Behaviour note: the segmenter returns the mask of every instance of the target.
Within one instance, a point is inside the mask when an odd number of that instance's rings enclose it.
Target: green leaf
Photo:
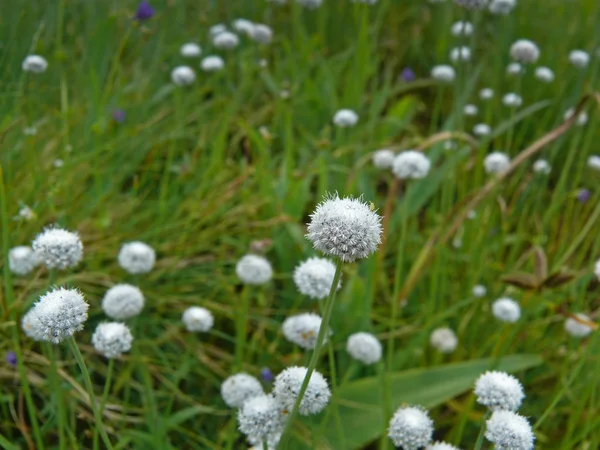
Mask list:
[[[179,425],[184,422],[200,414],[213,414],[217,411],[213,408],[202,405],[198,405],[190,407],[181,410],[169,416],[166,421],[167,429],[169,429]]]
[[[495,362],[493,358],[451,364],[423,369],[417,369],[391,374],[391,403],[394,410],[403,404],[420,405],[426,408],[435,407],[471,389],[478,376],[487,370],[492,369],[509,372],[521,371],[541,364],[543,360],[539,355],[509,355]],[[382,387],[380,377],[370,377],[353,382],[340,388],[339,403],[341,419],[344,426],[345,449],[350,450],[363,448],[372,441],[380,437],[383,426]],[[325,428],[325,438],[332,448],[339,448],[336,444],[336,429],[332,418]]]

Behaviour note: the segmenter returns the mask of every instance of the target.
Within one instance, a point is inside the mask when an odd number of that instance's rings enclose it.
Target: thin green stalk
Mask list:
[[[268,445],[265,439],[264,441],[263,439],[262,444],[262,449],[265,450],[269,450],[268,447]]]
[[[479,433],[477,440],[475,444],[474,450],[481,450],[483,444],[485,433],[486,427],[486,423],[489,418],[491,414],[488,410],[486,413],[481,425]]]
[[[326,300],[324,308],[324,313],[318,335],[316,344],[310,359],[306,374],[300,389],[298,396],[282,434],[279,448],[288,448],[290,430],[294,420],[298,413],[299,407],[306,391],[313,372],[314,372],[322,349],[329,326],[335,300],[337,289],[341,275],[343,263],[340,259],[336,263],[336,270],[329,294]]]
[[[67,340],[82,373],[84,381],[90,400],[90,404],[94,415],[95,423],[95,427],[98,428],[102,439],[107,449],[112,450],[113,448],[106,432],[100,411],[97,404],[96,399],[88,370],[82,355],[73,336],[67,339]]]
[[[330,380],[332,392],[331,405],[330,407],[333,411],[338,439],[338,444],[339,448],[345,448],[345,441],[341,418],[339,413],[338,396],[337,374],[335,364],[335,354],[332,342],[328,339],[328,350],[330,373]]]
[[[59,377],[55,347],[55,345],[47,342],[48,354],[51,366],[50,377],[50,381],[52,388],[52,394],[54,397],[56,402],[58,413],[58,441],[60,450],[66,449],[65,432],[66,425],[65,422],[65,410],[59,381]]]
[[[385,363],[382,358],[379,363],[377,368],[378,374],[382,388],[382,392],[383,398],[381,399],[384,406],[384,414],[383,426],[379,443],[379,448],[383,450],[387,449],[388,445],[387,428],[388,420],[386,418],[391,417],[391,383],[387,372]]]
[[[235,351],[233,369],[234,372],[241,370],[243,363],[248,321],[249,299],[249,288],[246,284],[243,288],[241,295],[241,306],[238,310],[236,321],[236,336]]]
[[[100,414],[103,416],[104,409],[106,404],[107,398],[110,391],[111,384],[114,367],[114,358],[109,358],[109,361],[105,383],[100,405]],[[94,431],[93,442],[93,449],[96,450],[98,449],[98,427],[95,427]]]

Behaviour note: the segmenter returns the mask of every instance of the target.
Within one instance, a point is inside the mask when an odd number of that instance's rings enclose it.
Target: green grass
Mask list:
[[[593,54],[588,69],[578,70],[568,64],[568,51],[579,47],[592,53],[599,45],[600,6],[597,1],[523,0],[509,17],[477,16],[472,62],[461,66],[455,84],[443,87],[427,78],[432,66],[448,62],[448,52],[461,41],[449,34],[450,25],[466,15],[449,1],[433,6],[422,0],[382,0],[374,7],[333,0],[314,11],[256,0],[152,2],[158,14],[142,25],[131,20],[138,3],[113,1],[7,2],[0,18],[0,161],[4,181],[2,237],[4,255],[11,246],[27,245],[44,226],[54,223],[79,232],[85,245],[84,261],[74,270],[57,274],[54,284],[81,288],[92,308],[85,330],[75,336],[100,404],[109,363],[92,349],[89,336],[104,317],[99,304],[106,289],[119,281],[138,284],[147,298],[146,308],[131,327],[135,338],[133,351],[116,361],[105,409],[105,427],[115,449],[203,449],[244,448],[244,437],[236,431],[235,414],[219,396],[220,383],[232,373],[242,289],[235,275],[235,264],[255,240],[270,240],[266,255],[276,271],[273,282],[250,290],[243,369],[257,377],[264,366],[277,373],[289,365],[307,365],[310,357],[284,340],[279,325],[294,312],[318,311],[318,305],[299,295],[290,276],[297,263],[315,254],[304,235],[307,218],[326,191],[362,196],[385,214],[387,242],[369,259],[345,266],[332,317],[332,344],[316,368],[328,378],[335,366],[338,401],[317,417],[296,423],[294,448],[350,448],[354,436],[362,448],[392,448],[391,441],[378,439],[388,420],[381,420],[404,401],[424,402],[436,423],[436,438],[472,449],[486,410],[474,403],[469,386],[482,369],[500,364],[523,381],[527,397],[520,412],[534,425],[539,449],[592,449],[600,447],[598,382],[600,342],[597,331],[581,341],[568,336],[562,328],[566,313],[583,312],[598,320],[598,283],[591,271],[600,251],[598,174],[586,166],[587,157],[598,152],[598,102],[587,96],[588,125],[573,127],[554,137],[504,179],[484,187],[491,179],[483,172],[482,159],[491,150],[504,150],[513,157],[560,125],[565,110],[598,88],[599,59]],[[0,353],[15,349],[23,365],[0,364],[0,445],[4,448],[93,448],[94,422],[82,375],[66,343],[54,349],[54,365],[45,346],[29,341],[20,331],[20,317],[50,285],[50,274],[42,268],[24,278],[3,273]],[[206,55],[213,54],[207,28],[242,17],[272,26],[274,43],[263,47],[244,38],[236,50],[220,53],[227,63],[224,72],[209,74],[197,70],[197,82],[188,88],[174,88],[168,74],[177,64],[199,65],[178,55],[181,44],[197,40]],[[423,149],[433,162],[427,179],[396,185],[391,174],[373,169],[369,155],[382,147]],[[506,76],[510,44],[521,37],[535,40],[542,50],[541,64],[553,68],[557,80],[545,86],[528,73],[518,80]],[[507,285],[502,277],[519,272],[534,273],[534,249],[543,248],[549,273],[568,269],[575,278],[557,287],[529,290]],[[115,260],[122,242],[144,240],[157,250],[157,265],[151,273],[135,278],[124,273]],[[383,342],[385,365],[376,368],[354,365],[344,349],[347,336],[358,331],[374,332]],[[201,305],[215,314],[215,328],[207,334],[190,335],[179,322],[184,308]],[[524,312],[518,324],[503,326],[490,315],[491,300],[508,295],[519,301]],[[463,137],[478,122],[490,123],[495,131],[488,139],[462,140],[452,152],[430,137],[446,131]],[[429,333],[441,325],[455,329],[461,342],[456,352],[443,357],[428,346]],[[42,75],[24,74],[20,62],[31,52],[47,57],[50,68]],[[374,377],[408,377],[425,372],[405,395],[401,383],[389,383],[391,405]],[[339,108],[353,108],[361,117],[356,128],[335,129],[330,120]],[[500,103],[502,95],[513,90],[523,95],[524,104],[515,115]],[[535,175],[530,166],[540,156],[552,164],[550,176]],[[468,200],[480,194],[474,220],[462,219]],[[419,78],[410,84],[397,79],[403,67],[412,66]],[[469,119],[460,113],[467,102],[479,105],[479,117]],[[24,204],[35,211],[34,220],[12,220]],[[476,96],[482,86],[495,89],[495,98],[483,104]],[[479,282],[489,288],[486,298],[473,298],[470,289]],[[118,107],[127,111],[125,123],[114,123],[110,113]],[[576,199],[579,188],[589,188],[592,197],[583,204]],[[336,414],[340,415],[345,444],[338,443]],[[362,416],[343,402],[353,400],[363,405]],[[23,132],[32,125],[38,130],[32,137]],[[377,386],[370,396],[360,386]]]

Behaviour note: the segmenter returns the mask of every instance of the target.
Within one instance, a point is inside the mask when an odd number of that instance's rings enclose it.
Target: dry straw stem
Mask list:
[[[466,219],[468,212],[474,209],[483,200],[506,178],[520,165],[540,151],[548,144],[552,142],[562,135],[572,127],[585,104],[593,98],[600,109],[600,93],[594,92],[583,97],[578,103],[572,116],[559,126],[536,141],[516,156],[506,170],[490,180],[478,191],[469,198],[457,205],[444,223],[452,223],[445,231],[440,227],[427,242],[417,257],[407,277],[404,285],[396,301],[400,302],[409,295],[420,277],[427,262],[432,258],[437,247],[446,244],[450,237],[454,235]],[[456,219],[451,221],[452,216]]]

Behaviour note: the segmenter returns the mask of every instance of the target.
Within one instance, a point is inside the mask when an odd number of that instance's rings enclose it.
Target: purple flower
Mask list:
[[[272,382],[274,378],[273,374],[269,368],[264,367],[264,368],[261,369],[261,377],[264,382],[268,383]]]
[[[112,112],[112,117],[116,123],[123,123],[125,120],[125,111],[120,109],[117,109]]]
[[[6,354],[5,359],[8,364],[14,368],[17,364],[17,357],[15,352],[13,351],[8,351]]]
[[[417,78],[414,72],[410,67],[405,67],[402,71],[400,75],[400,78],[404,81],[408,82],[413,81]]]
[[[155,13],[154,9],[152,8],[148,2],[144,0],[139,5],[135,15],[135,19],[140,21],[144,21],[150,19]]]
[[[584,203],[588,201],[591,196],[591,194],[589,190],[584,188],[582,189],[580,189],[577,194],[577,199],[580,203]]]

